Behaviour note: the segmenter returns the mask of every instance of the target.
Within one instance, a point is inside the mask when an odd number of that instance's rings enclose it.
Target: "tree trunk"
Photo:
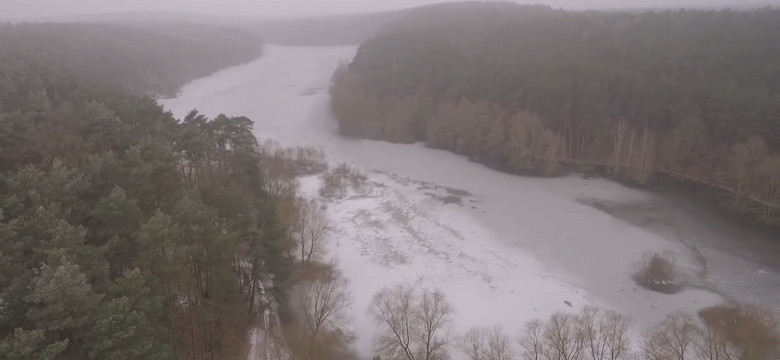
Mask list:
[[[627,162],[625,167],[626,175],[631,176],[631,164],[633,153],[634,142],[636,133],[636,129],[632,129],[631,132],[631,136],[629,144],[627,159]]]

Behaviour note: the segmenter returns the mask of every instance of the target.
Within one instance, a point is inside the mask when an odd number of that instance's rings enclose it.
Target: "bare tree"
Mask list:
[[[466,356],[468,360],[484,360],[486,351],[486,328],[472,328],[459,340],[457,346]]]
[[[584,339],[585,352],[594,360],[603,360],[606,352],[606,345],[604,339],[601,335],[601,330],[599,325],[600,309],[590,306],[585,306],[582,310],[579,316],[579,325]]]
[[[539,360],[543,359],[544,349],[543,335],[544,325],[542,321],[538,320],[533,320],[525,324],[525,328],[523,334],[521,334],[517,341],[521,347],[521,358],[524,360]]]
[[[626,317],[611,311],[603,311],[591,306],[585,306],[579,316],[580,329],[584,338],[585,346],[585,351],[592,360],[618,360],[623,358],[630,349],[628,330],[630,322]]]
[[[371,309],[372,314],[376,322],[382,327],[382,331],[377,339],[377,348],[387,359],[398,359],[415,360],[415,348],[416,344],[415,323],[414,294],[410,288],[398,287],[392,289],[386,289],[375,295]]]
[[[509,337],[504,334],[503,333],[500,327],[493,327],[488,334],[488,360],[511,360],[516,358],[516,354],[512,347]]]
[[[758,136],[754,135],[742,143],[735,144],[732,149],[732,152],[729,158],[731,180],[734,190],[734,199],[732,203],[732,209],[738,209],[744,199],[753,188],[756,178],[756,174],[760,165],[768,155],[769,151],[766,143],[764,139]]]
[[[286,149],[286,153],[285,156],[294,164],[295,168],[296,174],[301,175],[309,175],[318,173],[327,170],[327,159],[322,149],[311,147],[296,147]]]
[[[764,223],[770,223],[777,220],[777,214],[780,209],[776,206],[772,206],[769,204],[776,204],[780,203],[780,154],[776,154],[767,157],[758,169],[759,175],[759,181],[761,190],[757,192],[766,201],[761,206],[761,218]]]
[[[606,355],[605,359],[614,360],[622,359],[627,356],[631,348],[629,330],[631,323],[630,319],[618,313],[611,311],[602,313],[600,325],[601,329],[601,336],[605,339],[606,349]]]
[[[337,274],[327,273],[301,282],[297,287],[295,293],[298,308],[308,336],[307,353],[309,360],[318,358],[316,349],[320,339],[326,331],[338,331],[343,310],[350,304],[347,281]]]
[[[427,360],[442,359],[446,354],[446,346],[450,342],[448,333],[452,309],[441,293],[424,291],[421,297],[415,296],[414,292],[410,287],[399,286],[384,290],[375,295],[371,308],[371,313],[377,323],[381,328],[380,334],[377,339],[377,350],[386,359]]]
[[[286,196],[290,196],[294,195],[298,188],[299,184],[296,178],[296,171],[294,162],[285,155],[286,151],[277,143],[273,141],[267,141],[258,148],[265,166],[262,167],[264,172],[264,187],[270,198],[274,201],[276,201]]]
[[[689,356],[692,350],[692,346],[698,331],[693,317],[689,314],[681,312],[676,312],[667,316],[665,320],[660,324],[645,333],[641,349],[644,357],[649,360],[685,360],[686,356]]]
[[[322,253],[324,242],[330,230],[330,223],[324,210],[315,202],[307,202],[303,200],[299,200],[299,215],[295,230],[296,239],[298,244],[300,260],[303,265],[307,265],[318,257]]]
[[[504,335],[500,327],[495,326],[491,328],[473,328],[466,333],[460,340],[458,344],[459,349],[467,356],[468,360],[513,360],[516,356],[511,346],[510,340],[508,336]]]
[[[544,355],[547,360],[578,360],[585,347],[585,337],[579,326],[578,318],[575,314],[557,313],[552,315],[545,327],[542,335],[544,343]]]
[[[672,149],[674,158],[673,160],[675,168],[680,170],[686,176],[688,170],[694,165],[701,162],[705,154],[707,135],[707,125],[697,116],[692,116],[687,117],[675,127],[671,135],[671,139],[673,143]]]
[[[723,334],[710,327],[706,327],[702,330],[697,332],[697,337],[694,346],[695,351],[698,360],[736,360],[745,359],[743,352],[740,348],[727,340]]]
[[[421,343],[424,347],[424,357],[421,359],[433,359],[437,358],[436,356],[449,341],[447,331],[450,324],[450,318],[452,311],[450,304],[444,299],[444,295],[437,291],[433,292],[427,291],[423,293],[418,316],[420,324],[419,334]]]

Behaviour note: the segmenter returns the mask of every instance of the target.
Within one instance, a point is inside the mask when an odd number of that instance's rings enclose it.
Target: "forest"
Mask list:
[[[2,99],[9,99],[15,94],[24,94],[25,90],[12,88],[19,81],[8,77],[23,76],[29,73],[23,67],[32,65],[52,71],[62,72],[75,79],[120,87],[135,94],[158,96],[172,95],[188,81],[208,75],[221,69],[250,61],[259,57],[262,52],[262,43],[258,35],[245,31],[213,25],[178,23],[161,23],[138,25],[89,24],[83,23],[0,23],[0,53],[4,68],[10,70],[0,73],[0,86],[3,90]]]
[[[780,225],[780,44],[775,37],[780,31],[780,10],[722,11],[689,10],[638,12],[572,12],[541,6],[474,2],[426,6],[403,14],[360,46],[354,59],[335,71],[331,88],[331,107],[343,135],[405,143],[424,141],[427,146],[449,150],[498,169],[521,174],[556,176],[571,170],[605,175],[641,186],[667,179],[708,190],[723,206],[761,224]]]
[[[11,360],[88,359],[234,359],[246,356],[248,330],[273,303],[284,305],[293,263],[289,233],[297,210],[283,204],[295,197],[294,169],[312,167],[305,150],[283,151],[260,145],[252,133],[253,121],[244,117],[205,117],[194,110],[183,119],[176,119],[150,98],[136,94],[138,90],[168,90],[193,77],[259,54],[250,44],[224,57],[218,53],[197,60],[198,54],[232,46],[217,39],[234,37],[228,33],[204,33],[196,37],[204,42],[201,49],[192,48],[195,36],[187,41],[174,35],[159,37],[144,30],[122,29],[108,26],[48,25],[3,25],[0,37],[0,239],[0,358]],[[102,76],[112,87],[89,80]],[[156,76],[177,69],[182,71],[164,78]]]

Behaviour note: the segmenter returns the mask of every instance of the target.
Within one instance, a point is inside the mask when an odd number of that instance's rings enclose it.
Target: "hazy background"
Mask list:
[[[420,5],[444,2],[440,0],[215,0],[35,0],[0,0],[0,19],[15,20],[117,12],[153,11],[201,13],[205,14],[268,18],[284,18],[353,13],[398,9]],[[606,9],[648,7],[716,7],[735,6],[780,5],[780,0],[638,0],[634,1],[618,0],[544,0],[540,1],[516,1],[520,3],[542,3],[553,6],[576,10],[602,8]]]

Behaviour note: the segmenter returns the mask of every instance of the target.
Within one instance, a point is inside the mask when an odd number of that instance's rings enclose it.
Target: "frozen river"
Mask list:
[[[269,46],[262,59],[187,84],[178,97],[160,102],[180,118],[195,107],[207,115],[245,115],[254,120],[257,138],[272,138],[286,145],[320,146],[333,163],[345,161],[367,172],[374,185],[369,195],[329,204],[329,213],[337,225],[328,244],[328,253],[351,282],[353,300],[349,316],[356,338],[355,349],[363,356],[370,357],[373,327],[366,310],[375,291],[399,282],[441,290],[455,307],[454,329],[460,332],[472,326],[502,325],[509,334],[516,335],[526,319],[545,318],[555,311],[575,311],[586,303],[612,309],[633,317],[636,332],[654,324],[673,310],[695,311],[728,299],[762,304],[778,310],[780,303],[780,241],[772,241],[765,235],[742,228],[689,201],[628,188],[605,179],[585,179],[576,175],[553,179],[521,177],[500,173],[452,154],[419,146],[340,138],[328,110],[328,81],[337,64],[354,56],[355,47],[320,47],[302,48]],[[700,286],[674,295],[659,294],[637,287],[629,276],[644,253],[671,250],[685,273]],[[301,190],[304,195],[316,198],[317,178],[303,178]],[[457,196],[461,203],[444,203],[441,197]]]

